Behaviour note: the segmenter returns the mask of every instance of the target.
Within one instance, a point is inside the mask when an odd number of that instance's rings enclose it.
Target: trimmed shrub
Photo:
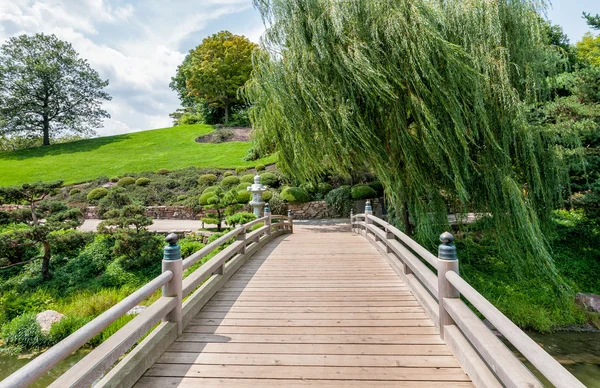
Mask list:
[[[117,177],[111,177],[110,179],[110,183],[111,182],[115,183],[118,182],[119,178]]]
[[[247,167],[239,166],[241,167],[237,167],[236,170],[235,169],[237,175],[239,175],[247,171]]]
[[[287,213],[288,208],[286,203],[281,200],[280,195],[277,191],[270,191],[272,195],[272,196],[269,201],[269,206],[270,204],[272,214],[277,215],[286,215]]]
[[[199,203],[202,205],[207,205],[208,203],[208,199],[214,196],[215,195],[214,191],[209,191],[211,192],[207,192],[201,195],[199,199]]]
[[[210,186],[203,190],[202,194],[211,193],[213,193],[219,189],[219,186]]]
[[[78,188],[73,188],[69,191],[69,195],[71,196],[79,193],[82,191]]]
[[[155,172],[159,175],[165,175],[169,174],[170,171],[168,169],[162,168],[156,171],[158,172]]]
[[[11,346],[19,346],[25,349],[37,349],[45,347],[50,343],[49,338],[42,333],[40,326],[37,322],[35,313],[26,313],[15,318],[7,324],[2,327],[2,336],[5,344]]]
[[[136,180],[135,183],[138,186],[146,186],[150,184],[151,182],[152,181],[148,178],[145,178],[143,177]]]
[[[334,187],[330,184],[326,182],[322,182],[318,184],[318,187],[317,192],[323,196],[323,197],[327,195],[333,188]]]
[[[377,195],[377,197],[382,197],[384,194],[384,188],[382,183],[378,181],[375,181],[368,184],[368,185],[376,191]]]
[[[242,225],[256,219],[256,217],[253,213],[245,212],[239,212],[225,218],[228,225],[235,227],[237,225]]]
[[[240,178],[232,175],[233,176],[228,176],[224,178],[223,179],[220,183],[221,186],[225,188],[231,188],[239,184],[240,182]]]
[[[301,188],[295,187],[291,187],[282,191],[280,195],[281,199],[286,202],[294,204],[299,203],[304,203],[310,201],[310,196],[307,191]]]
[[[359,184],[352,187],[351,191],[352,197],[354,200],[358,200],[369,199],[377,197],[377,193],[373,188],[368,185],[363,184]]]
[[[261,171],[265,170],[266,167],[264,165],[260,164],[259,164],[255,166],[256,171],[259,172],[257,171]]]
[[[251,185],[250,183],[242,181],[236,188],[236,191],[247,191],[247,187]]]
[[[263,201],[268,201],[272,198],[273,194],[273,192],[269,190],[262,192],[262,197]]]
[[[109,190],[105,188],[99,187],[101,188],[96,188],[92,190],[88,193],[86,197],[88,201],[97,201],[107,196],[109,192]]]
[[[332,190],[325,196],[325,200],[329,208],[339,215],[347,215],[353,207],[352,194],[351,190],[349,186],[342,186]]]
[[[201,185],[211,185],[216,182],[217,182],[217,176],[214,174],[206,174],[200,176],[198,182]]]
[[[269,172],[264,173],[260,175],[260,180],[261,184],[271,187],[278,187],[279,185],[279,179],[277,175],[273,173]]]
[[[135,184],[136,180],[135,178],[129,177],[124,177],[118,180],[120,181],[117,182],[117,186],[123,187],[125,186],[129,186]]]
[[[241,177],[241,181],[243,182],[247,182],[251,184],[254,183],[254,174],[246,174]]]
[[[249,191],[245,190],[239,190],[237,196],[237,202],[241,204],[247,204],[251,199],[251,194]]]
[[[226,177],[231,176],[234,174],[230,171],[225,171],[223,174],[223,178],[228,178]]]
[[[59,342],[83,326],[90,321],[90,318],[77,316],[65,316],[65,317],[51,326],[49,333],[49,339],[51,344],[55,344]]]

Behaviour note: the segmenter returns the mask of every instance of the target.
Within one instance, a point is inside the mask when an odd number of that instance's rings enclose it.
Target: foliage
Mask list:
[[[246,162],[242,159],[251,146],[251,142],[200,143],[193,141],[197,137],[210,133],[214,128],[207,125],[191,125],[145,131],[108,137],[103,137],[10,152],[0,153],[0,185],[20,184],[40,180],[63,179],[67,185],[91,180],[103,174],[110,177],[128,175],[145,171],[155,171],[160,168],[172,170],[196,166],[196,168],[221,168],[233,169],[239,166],[252,166],[257,162]],[[263,160],[265,164],[274,162],[274,156]]]
[[[216,190],[214,191],[211,190],[202,194],[199,199],[200,206],[201,205],[207,205],[208,203],[208,199],[214,196],[216,194],[214,194]]]
[[[261,164],[257,164],[255,167],[255,169],[257,172],[265,170],[265,165]]]
[[[349,186],[342,186],[332,190],[325,196],[325,200],[328,207],[333,210],[336,214],[341,215],[348,215],[353,208],[354,204],[352,198],[352,194],[351,190]]]
[[[377,195],[376,191],[368,185],[359,184],[361,185],[356,185],[352,187],[351,191],[352,197],[354,200],[358,200],[371,199],[376,197]]]
[[[178,245],[180,246],[182,257],[185,258],[189,256],[203,248],[206,245],[198,241],[189,238],[185,238],[180,240],[179,239]]]
[[[226,223],[231,226],[234,227],[237,225],[242,225],[247,223],[255,219],[256,219],[256,217],[253,213],[245,212],[239,212],[232,215],[226,217]]]
[[[273,215],[287,215],[287,209],[288,211],[287,203],[282,200],[280,196],[280,193],[276,191],[270,191],[271,193],[271,197],[269,200],[269,204]]]
[[[129,177],[124,177],[118,180],[120,181],[117,182],[117,186],[122,187],[123,187],[135,184],[136,180],[135,178]]]
[[[268,202],[273,196],[273,192],[275,191],[267,190],[263,192],[261,196],[263,200],[263,201]]]
[[[375,181],[368,184],[373,190],[375,190],[377,198],[378,197],[383,197],[384,193],[384,188],[382,183],[378,181]]]
[[[241,182],[246,182],[250,184],[254,183],[254,174],[246,174],[241,177]]]
[[[174,112],[168,115],[173,119],[173,126],[184,125],[202,124],[206,123],[206,118],[204,114],[204,106],[201,104],[195,104],[192,106],[187,106],[178,109]]]
[[[143,178],[138,178],[135,182],[136,185],[139,186],[148,186],[151,182],[152,181],[148,178],[142,177]]]
[[[103,198],[108,195],[109,191],[108,189],[100,187],[101,188],[96,188],[92,190],[88,193],[86,197],[88,201],[97,201]]]
[[[2,327],[2,336],[5,344],[11,346],[18,346],[28,350],[37,349],[41,349],[49,344],[49,339],[43,334],[39,325],[36,320],[36,313],[26,313],[14,319],[9,323]]]
[[[218,185],[213,185],[215,186],[210,186],[204,189],[202,193],[202,194],[211,193],[212,193],[219,189],[220,186]]]
[[[239,166],[241,167],[237,167],[235,171],[237,175],[240,175],[246,171],[247,171],[247,167]]]
[[[240,182],[240,178],[236,176],[230,176],[223,178],[221,182],[220,181],[220,186],[224,188],[224,189],[228,189],[239,184]]]
[[[102,127],[102,119],[111,117],[101,106],[103,100],[107,101],[112,98],[104,89],[108,84],[108,80],[102,80],[97,72],[90,67],[86,60],[79,58],[77,53],[69,43],[58,39],[55,35],[37,34],[33,36],[22,35],[10,38],[0,49],[0,102],[0,132],[22,134],[43,134],[43,145],[50,145],[50,137],[66,131],[86,134],[93,133],[93,128]]]
[[[76,331],[90,321],[90,318],[86,317],[78,316],[65,316],[59,321],[53,324],[50,329],[49,334],[49,342],[52,344],[56,344]]]
[[[597,15],[592,15],[588,13],[584,12],[583,11],[583,15],[586,20],[588,25],[592,28],[598,30],[600,30],[600,15],[596,14]]]
[[[217,182],[218,177],[214,174],[204,174],[206,175],[201,175],[198,181],[199,184],[202,185],[210,185],[216,182]]]
[[[589,65],[600,66],[600,35],[596,36],[588,32],[583,36],[582,40],[576,43],[576,49],[578,58],[583,62],[589,64]]]
[[[203,208],[208,211],[206,218],[211,218],[216,221],[217,231],[221,231],[223,221],[225,216],[231,215],[242,206],[238,204],[237,197],[238,193],[234,190],[226,191],[219,187],[213,194],[212,196],[207,199],[207,203]]]
[[[310,201],[310,195],[304,189],[296,187],[290,187],[283,190],[280,194],[280,198],[284,201],[293,204],[304,203]]]
[[[69,229],[64,230],[58,230],[50,233],[49,240],[53,256],[59,255],[72,256],[76,254],[93,240],[93,234],[88,232],[81,232],[77,230]]]
[[[223,177],[228,177],[233,175],[234,174],[230,171],[226,171],[223,173]]]
[[[249,191],[245,190],[239,190],[237,193],[237,202],[241,204],[245,204],[249,203],[252,197],[252,195]]]
[[[247,151],[246,155],[244,155],[243,160],[246,161],[254,161],[261,158],[261,152],[258,146],[254,144],[253,144],[251,148]]]
[[[162,175],[168,175],[170,171],[168,169],[162,168],[156,171],[157,174]]]
[[[491,212],[493,216],[490,226],[502,238],[497,241],[516,273],[544,275],[558,293],[562,282],[553,264],[544,236],[544,229],[550,225],[549,211],[561,201],[558,188],[565,183],[566,177],[559,155],[547,133],[541,128],[529,125],[523,112],[528,104],[535,104],[548,95],[547,76],[557,68],[556,57],[550,55],[538,12],[540,4],[537,0],[491,2],[486,0],[464,1],[381,1],[350,4],[346,2],[265,0],[254,2],[269,25],[262,39],[262,52],[256,52],[254,72],[244,92],[253,105],[250,114],[259,143],[265,151],[277,151],[281,168],[299,180],[309,180],[317,174],[332,172],[347,175],[357,167],[369,166],[386,188],[393,219],[402,219],[404,204],[416,226],[415,237],[423,242],[434,241],[447,227],[447,198],[460,204],[460,212]]]
[[[110,191],[107,195],[98,202],[97,211],[101,218],[110,210],[116,209],[120,209],[127,205],[130,205],[132,202],[131,198],[126,194],[124,189],[120,188],[116,188]]]
[[[238,89],[243,86],[249,77],[252,69],[251,55],[256,45],[243,36],[235,35],[227,31],[222,31],[204,39],[201,44],[191,51],[179,68],[171,86],[181,90],[180,95],[197,97],[204,100],[209,104],[224,110],[224,124],[229,123],[229,113],[231,106],[242,103],[237,96]]]
[[[69,191],[69,195],[72,196],[81,192],[82,191],[78,188],[73,188]]]
[[[267,172],[260,174],[260,183],[269,187],[273,187],[274,188],[279,187],[279,177],[275,174],[271,172]]]
[[[231,129],[222,127],[220,128],[216,128],[214,132],[212,134],[214,143],[221,143],[225,142],[231,138],[234,134],[234,133]]]

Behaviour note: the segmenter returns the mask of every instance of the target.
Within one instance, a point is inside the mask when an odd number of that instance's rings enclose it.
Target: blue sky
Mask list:
[[[31,34],[39,32],[54,33],[61,39],[71,42],[82,57],[87,59],[102,77],[111,80],[108,90],[114,99],[104,105],[113,118],[105,121],[103,128],[97,130],[98,135],[109,135],[170,126],[171,120],[167,115],[179,106],[177,96],[168,87],[171,78],[187,52],[201,42],[203,38],[222,30],[244,35],[256,43],[264,30],[260,15],[252,6],[252,0],[6,0],[0,0],[0,44],[10,37],[24,33]],[[581,17],[582,12],[600,13],[600,0],[552,0],[553,8],[548,11],[548,18],[563,27],[574,44],[588,29]]]

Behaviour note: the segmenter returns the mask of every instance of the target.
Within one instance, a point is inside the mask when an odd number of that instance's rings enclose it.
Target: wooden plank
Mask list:
[[[175,352],[231,353],[236,354],[322,354],[327,355],[340,354],[363,355],[361,354],[374,355],[410,355],[414,356],[429,355],[452,355],[445,344],[433,345],[398,345],[390,344],[386,345],[378,344],[275,344],[249,343],[207,343],[175,341],[168,351]]]
[[[375,285],[368,287],[363,286],[351,287],[322,287],[318,286],[308,287],[300,287],[292,285],[288,287],[280,287],[232,286],[224,287],[222,292],[240,292],[245,291],[242,293],[267,293],[267,292],[280,294],[283,293],[285,294],[293,292],[311,293],[315,292],[322,293],[338,293],[368,294],[373,292],[382,293],[390,293],[403,292],[406,296],[409,292],[407,287],[389,286],[385,286],[379,287]]]
[[[279,379],[310,379],[353,380],[374,380],[401,381],[405,380],[416,381],[469,381],[468,377],[460,368],[412,368],[408,367],[398,368],[348,367],[333,366],[329,367],[301,366],[262,366],[258,368],[254,366],[240,365],[196,365],[174,364],[157,364],[156,364],[146,372],[146,376],[169,377],[177,376],[186,377],[231,378],[249,378],[262,379],[266,378]]]
[[[323,344],[378,344],[411,344],[415,345],[428,344],[444,344],[438,334],[422,335],[424,334],[410,335],[399,335],[395,334],[375,335],[362,334],[358,335],[298,335],[256,334],[208,334],[190,333],[183,333],[177,340],[184,342],[223,343],[291,343],[300,344],[304,343]]]
[[[191,324],[200,325],[247,326],[265,326],[269,327],[280,326],[292,326],[296,327],[313,326],[330,326],[334,327],[345,326],[358,326],[362,327],[383,326],[435,326],[429,319],[401,319],[379,320],[338,320],[334,319],[328,320],[307,320],[303,319],[291,320],[285,320],[239,319],[231,319],[226,318],[222,319],[194,319]]]
[[[221,312],[244,313],[271,313],[275,312],[292,313],[397,313],[420,312],[425,312],[421,306],[416,305],[413,307],[363,307],[359,306],[339,307],[301,307],[293,306],[289,307],[269,306],[264,307],[246,306],[242,304],[238,304],[233,306],[206,305],[201,312]]]
[[[198,319],[233,319],[237,320],[242,319],[283,320],[281,319],[294,320],[390,320],[413,319],[425,319],[429,317],[422,311],[418,312],[403,312],[381,313],[359,312],[339,312],[333,313],[327,312],[323,313],[311,312],[301,312],[299,313],[291,312],[223,312],[202,311],[195,317]]]
[[[403,297],[402,299],[396,300],[381,300],[361,301],[357,300],[353,301],[347,301],[343,300],[335,301],[329,301],[315,300],[311,301],[299,300],[275,301],[277,300],[267,301],[228,300],[220,300],[213,298],[206,306],[233,306],[256,307],[285,307],[289,306],[314,308],[323,307],[363,307],[367,308],[384,307],[421,306],[413,297]]]
[[[301,388],[310,387],[333,388],[363,388],[367,387],[386,388],[447,388],[450,386],[447,381],[404,381],[400,383],[398,381],[348,380],[315,380],[299,379],[295,380],[283,379],[259,379],[261,380],[245,379],[196,378],[178,377],[142,377],[135,386],[135,388],[163,388],[167,387],[190,388],[197,388],[200,386],[203,388],[255,388],[259,387],[282,388]],[[453,381],[451,387],[454,388],[472,388],[473,384],[469,382],[459,382]]]
[[[420,356],[422,357],[388,355],[384,356],[376,355],[308,355],[304,354],[296,355],[278,354],[274,355],[264,354],[231,354],[209,353],[183,353],[167,352],[160,358],[159,363],[168,364],[241,365],[268,365],[299,366],[335,366],[394,367],[414,367],[459,368],[458,362],[451,356]]]
[[[311,335],[328,334],[330,335],[365,334],[365,328],[361,327],[267,327],[245,326],[202,326],[190,325],[186,330],[187,333],[222,334],[267,334],[276,335],[280,334]],[[408,327],[369,327],[367,334],[371,335],[386,334],[421,334],[423,335],[434,334],[439,336],[439,331],[434,327]]]

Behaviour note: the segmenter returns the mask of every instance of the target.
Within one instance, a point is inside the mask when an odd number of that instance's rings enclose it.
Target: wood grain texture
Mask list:
[[[439,331],[404,281],[370,243],[361,236],[341,231],[323,233],[327,228],[295,225],[295,234],[276,238],[259,251],[233,275],[192,320],[183,333],[137,383],[136,387],[307,387],[472,387],[470,380],[439,335]]]

